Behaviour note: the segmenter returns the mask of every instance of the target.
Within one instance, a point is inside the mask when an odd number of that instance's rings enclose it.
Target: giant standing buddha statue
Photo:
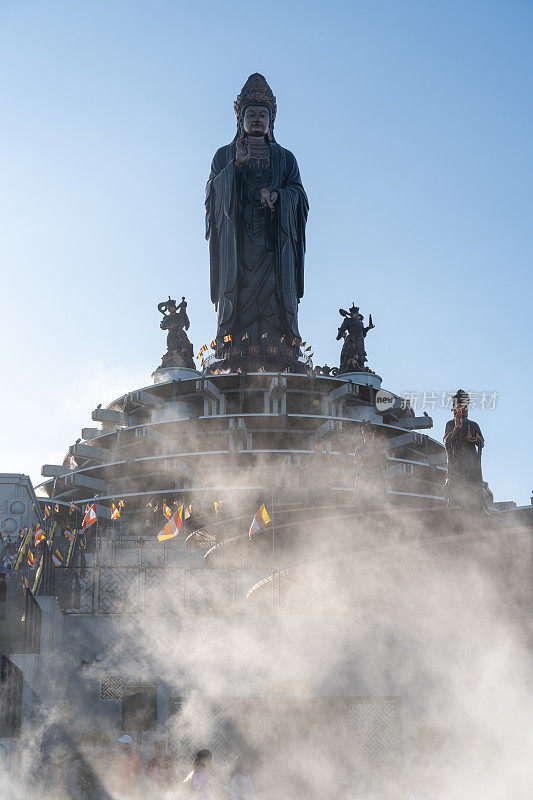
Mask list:
[[[234,104],[237,121],[237,130],[233,141],[215,152],[206,189],[206,237],[209,241],[211,288],[211,298],[217,312],[216,356],[218,365],[230,367],[241,364],[251,368],[265,362],[271,366],[298,368],[300,335],[298,327],[298,303],[304,292],[305,229],[308,211],[308,202],[294,155],[275,141],[276,99],[264,77],[256,72],[249,77]]]

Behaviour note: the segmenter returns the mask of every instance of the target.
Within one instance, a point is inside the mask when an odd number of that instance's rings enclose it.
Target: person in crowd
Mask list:
[[[77,742],[78,759],[77,780],[80,794],[76,796],[77,800],[111,800],[107,788],[109,782],[112,757],[109,751],[112,743],[105,732],[97,728],[91,728],[82,734]]]
[[[231,773],[229,789],[230,789],[230,800],[256,800],[256,794],[250,774],[250,762],[246,755],[242,754],[238,754],[235,759]]]
[[[213,800],[213,795],[209,776],[212,766],[212,753],[207,749],[202,749],[197,752],[194,759],[190,775],[185,779],[184,783],[190,783],[190,788],[192,792],[197,794],[201,800]]]
[[[111,769],[111,781],[113,796],[118,800],[129,800],[136,797],[142,770],[139,755],[132,752],[132,738],[128,735],[124,735],[117,739],[118,745],[118,751],[114,758]]]
[[[156,797],[159,800],[159,796],[171,789],[175,782],[175,769],[174,764],[170,756],[166,752],[166,745],[165,740],[159,740],[155,742],[155,756],[149,761],[146,771],[146,775],[147,787],[152,797]]]
[[[60,797],[65,800],[70,800],[78,797],[75,777],[76,755],[68,752],[61,746],[56,746],[52,752],[45,772],[44,791],[47,796],[55,796]]]

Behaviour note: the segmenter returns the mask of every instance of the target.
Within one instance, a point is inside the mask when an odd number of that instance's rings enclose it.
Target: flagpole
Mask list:
[[[98,513],[96,516],[96,524],[95,547],[95,551],[94,562],[95,566],[99,566],[99,524]],[[93,502],[96,507],[96,497]]]
[[[274,579],[275,563],[275,527],[274,504],[274,495],[272,494],[270,498],[271,502],[272,520],[272,594],[273,612],[275,613],[276,609],[275,596],[275,583]]]

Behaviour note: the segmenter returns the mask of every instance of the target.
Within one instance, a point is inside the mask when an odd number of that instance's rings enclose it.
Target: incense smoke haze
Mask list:
[[[303,556],[286,551],[287,563],[307,562],[285,572],[265,589],[264,602],[242,600],[234,615],[179,615],[179,590],[171,569],[157,592],[157,614],[113,615],[87,629],[66,618],[69,633],[58,659],[58,669],[66,679],[47,694],[34,727],[24,740],[23,778],[5,788],[5,800],[33,799],[56,800],[55,792],[43,793],[41,780],[59,750],[77,753],[79,736],[94,727],[102,729],[113,738],[121,734],[116,721],[103,718],[102,702],[81,717],[72,695],[97,688],[102,674],[124,674],[129,681],[155,681],[172,695],[184,698],[181,713],[169,722],[169,741],[181,743],[180,780],[189,772],[188,754],[234,729],[254,759],[253,773],[259,798],[343,798],[426,797],[463,800],[529,798],[532,789],[533,701],[529,646],[528,591],[531,544],[528,530],[488,533],[464,518],[465,534],[445,530],[432,540],[413,512],[400,524],[397,510],[335,522],[335,507],[319,532],[301,531],[310,543]],[[402,697],[404,752],[385,774],[374,776],[355,764],[344,733],[346,723],[344,707],[333,698]],[[233,485],[231,475],[215,473],[201,476],[205,486]],[[215,761],[213,779],[225,785],[230,764]],[[324,559],[324,540],[343,541],[343,551]],[[109,780],[103,757],[91,762],[105,784]],[[102,660],[80,671],[80,660],[100,651]],[[144,734],[145,753],[152,754],[152,742],[163,734]],[[251,486],[261,483],[251,470],[243,479]],[[207,605],[209,590],[208,570],[198,576],[205,585]],[[267,577],[272,570],[268,565],[254,569],[258,576]],[[183,796],[180,784],[167,793],[169,799]],[[271,591],[282,594],[281,608],[277,608]],[[253,584],[253,568],[243,580]],[[309,717],[311,707],[318,709],[319,717]]]
[[[3,469],[28,473],[37,484],[42,462],[62,464],[66,446],[76,440],[95,405],[146,383],[165,346],[156,305],[161,297],[186,295],[195,352],[215,334],[204,226],[204,188],[212,154],[235,135],[233,99],[251,71],[264,73],[277,97],[276,139],[296,154],[311,204],[304,295],[299,311],[300,332],[313,345],[317,364],[339,364],[338,309],[354,301],[377,324],[368,341],[369,364],[396,393],[470,388],[499,392],[494,411],[473,414],[485,435],[484,474],[497,498],[529,503],[530,438],[528,424],[515,424],[533,389],[530,361],[532,213],[531,3],[305,2],[250,5],[167,0],[67,3],[43,2],[0,4],[0,62],[3,78],[0,153],[4,190],[0,196],[2,279],[7,296],[0,317],[3,358]],[[533,794],[533,679],[531,667],[531,528],[492,528],[466,516],[447,527],[420,512],[401,515],[394,510],[340,517],[338,507],[352,499],[336,491],[330,514],[302,522],[293,548],[283,544],[282,524],[272,559],[269,527],[248,544],[247,527],[264,496],[274,494],[277,509],[292,501],[308,507],[307,491],[276,495],[276,469],[236,470],[230,464],[197,479],[206,492],[195,504],[225,498],[228,516],[248,517],[231,532],[244,537],[227,566],[222,551],[193,581],[204,588],[202,614],[183,613],[180,573],[169,568],[151,596],[151,612],[64,617],[54,633],[51,662],[40,665],[51,683],[34,687],[41,697],[34,720],[24,718],[20,775],[0,785],[0,800],[63,800],[57,781],[61,762],[73,775],[84,759],[114,799],[107,768],[116,745],[99,749],[80,744],[80,737],[96,727],[113,739],[121,735],[120,701],[99,702],[101,677],[122,674],[128,682],[157,682],[158,692],[184,701],[164,730],[169,708],[160,704],[157,732],[143,733],[143,768],[161,737],[175,750],[180,782],[189,772],[192,751],[228,740],[227,757],[215,757],[213,780],[224,788],[235,751],[249,751],[259,800],[530,800]],[[384,769],[355,746],[359,723],[347,715],[349,699],[397,699],[402,745],[392,756],[383,748]],[[172,543],[178,565],[202,567],[203,547],[184,543],[184,534]],[[219,607],[221,591],[231,580],[240,599],[232,615]],[[433,436],[439,440],[448,411],[435,408]],[[127,535],[146,537],[147,527],[134,516]],[[179,784],[169,790],[166,800],[192,796]],[[349,458],[344,467],[346,487],[354,484]],[[136,608],[133,590],[125,607]],[[53,634],[43,629],[43,647]]]

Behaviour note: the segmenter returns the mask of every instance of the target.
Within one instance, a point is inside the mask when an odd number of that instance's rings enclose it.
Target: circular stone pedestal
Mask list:
[[[351,372],[349,373],[343,373],[336,375],[336,378],[341,379],[347,382],[351,382],[356,384],[365,386],[366,385],[371,386],[378,390],[381,386],[382,380],[380,376],[374,373],[366,372]]]
[[[160,367],[154,371],[151,376],[153,380],[154,384],[169,383],[167,382],[185,380],[200,377],[200,373],[195,369],[186,367]]]

